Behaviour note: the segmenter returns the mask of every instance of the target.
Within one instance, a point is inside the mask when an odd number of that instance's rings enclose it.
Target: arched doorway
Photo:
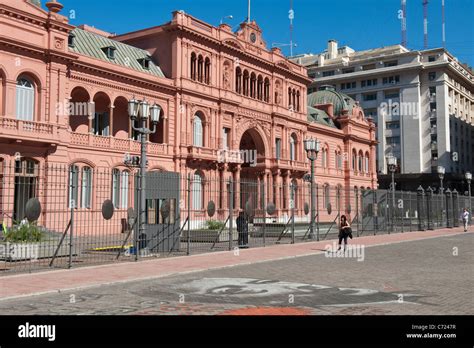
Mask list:
[[[247,204],[256,209],[260,206],[259,202],[263,202],[264,198],[264,181],[259,179],[259,176],[265,164],[265,144],[261,135],[256,129],[252,128],[244,132],[241,138],[239,146],[241,163],[240,182],[239,188],[240,198],[240,208],[244,209]]]

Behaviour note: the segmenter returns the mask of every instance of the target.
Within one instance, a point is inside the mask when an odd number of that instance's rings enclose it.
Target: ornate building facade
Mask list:
[[[44,163],[65,165],[75,168],[78,176],[75,180],[86,184],[75,195],[83,210],[100,208],[88,192],[94,185],[90,171],[99,168],[109,168],[121,174],[120,184],[110,179],[112,195],[117,185],[123,187],[116,192],[126,192],[134,185],[131,175],[134,170],[124,165],[124,154],[139,155],[140,145],[127,111],[128,100],[134,98],[158,104],[162,110],[156,133],[148,137],[149,170],[174,172],[194,177],[195,190],[205,192],[208,182],[220,182],[218,191],[226,192],[225,182],[231,177],[236,182],[247,180],[258,182],[259,190],[265,190],[268,201],[276,203],[278,214],[288,213],[289,185],[304,186],[303,178],[310,168],[303,146],[303,139],[314,137],[321,141],[322,149],[316,164],[316,179],[319,185],[337,188],[347,191],[357,188],[376,188],[375,151],[375,124],[365,117],[361,108],[352,99],[329,88],[307,95],[307,87],[311,82],[304,67],[286,59],[278,47],[268,50],[257,22],[242,23],[238,31],[234,33],[226,23],[215,27],[181,11],[173,12],[171,21],[163,25],[117,36],[88,26],[73,27],[61,13],[62,6],[55,1],[48,2],[49,12],[27,0],[0,0],[0,158],[5,162],[16,158],[18,167],[33,168]],[[132,197],[120,197],[116,205],[118,209],[127,209]],[[204,203],[193,202],[195,210],[205,209]],[[241,195],[237,195],[236,209],[242,207]],[[45,194],[39,186],[34,194],[41,197]],[[302,207],[304,203],[302,196],[295,205]],[[239,153],[237,160],[229,155],[233,151]],[[242,159],[242,153],[246,153],[251,161]],[[220,205],[225,207],[223,200],[216,198]]]

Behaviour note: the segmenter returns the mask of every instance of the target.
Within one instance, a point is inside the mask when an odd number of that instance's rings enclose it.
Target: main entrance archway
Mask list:
[[[240,180],[240,208],[244,209],[246,204],[252,206],[254,210],[259,205],[258,202],[264,199],[262,195],[264,191],[263,184],[263,180],[259,180],[259,177],[265,164],[266,151],[265,150],[265,142],[257,129],[251,128],[244,132],[240,141],[239,148],[243,162],[241,165]]]

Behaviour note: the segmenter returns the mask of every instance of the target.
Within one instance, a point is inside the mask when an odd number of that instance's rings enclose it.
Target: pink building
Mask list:
[[[303,145],[304,138],[316,137],[323,146],[316,163],[316,180],[319,186],[350,192],[355,188],[376,188],[375,151],[375,125],[352,99],[329,88],[307,95],[307,87],[311,82],[305,68],[286,59],[278,48],[268,49],[257,22],[243,23],[235,34],[228,25],[213,26],[182,12],[173,12],[171,21],[163,25],[117,36],[88,26],[73,27],[61,13],[62,6],[54,0],[48,3],[49,13],[27,0],[0,0],[0,159],[5,165],[16,159],[16,174],[3,178],[2,194],[12,199],[0,202],[5,215],[18,218],[22,215],[21,207],[28,198],[38,196],[43,203],[43,218],[48,219],[48,192],[42,186],[40,177],[48,178],[48,173],[41,169],[46,164],[77,168],[77,181],[85,184],[72,196],[78,201],[77,210],[85,214],[99,214],[102,201],[91,191],[97,184],[98,176],[89,173],[103,168],[119,174],[120,180],[105,180],[111,187],[104,189],[103,198],[115,194],[116,209],[124,211],[133,203],[132,176],[136,169],[124,165],[124,155],[139,155],[140,146],[127,112],[127,102],[134,97],[158,104],[163,111],[155,133],[148,140],[149,170],[175,172],[191,176],[201,198],[210,182],[217,183],[216,196],[226,191],[225,181],[232,177],[236,181],[247,179],[257,182],[269,201],[276,204],[278,217],[288,214],[289,183],[304,187],[303,176],[310,171]],[[58,200],[66,206],[68,191],[66,183]],[[30,191],[14,189],[18,182],[30,182]],[[204,210],[207,203],[193,200],[194,211]],[[302,210],[306,198],[295,196],[297,209]],[[226,207],[225,198],[213,197],[221,209]],[[242,207],[241,196],[237,195],[236,208]]]

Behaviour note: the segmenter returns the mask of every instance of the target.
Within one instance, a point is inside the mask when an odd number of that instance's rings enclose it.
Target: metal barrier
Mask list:
[[[271,184],[263,176],[253,179],[220,176],[208,178],[198,170],[191,175],[183,176],[176,173],[153,171],[147,173],[146,206],[141,208],[139,200],[139,176],[134,168],[92,168],[85,163],[68,166],[52,164],[39,164],[33,161],[21,160],[12,163],[0,162],[0,274],[58,268],[67,268],[104,263],[139,260],[143,259],[266,246],[285,243],[300,243],[318,239],[337,239],[341,215],[345,215],[352,225],[354,236],[388,233],[397,233],[459,226],[459,218],[463,208],[469,207],[468,197],[448,190],[443,194],[433,192],[432,188],[421,188],[416,192],[358,189],[344,189],[340,186],[315,185],[316,195],[314,230],[314,239],[310,234],[311,213],[309,184],[303,180],[285,180]],[[138,217],[141,209],[145,211],[143,222]]]

